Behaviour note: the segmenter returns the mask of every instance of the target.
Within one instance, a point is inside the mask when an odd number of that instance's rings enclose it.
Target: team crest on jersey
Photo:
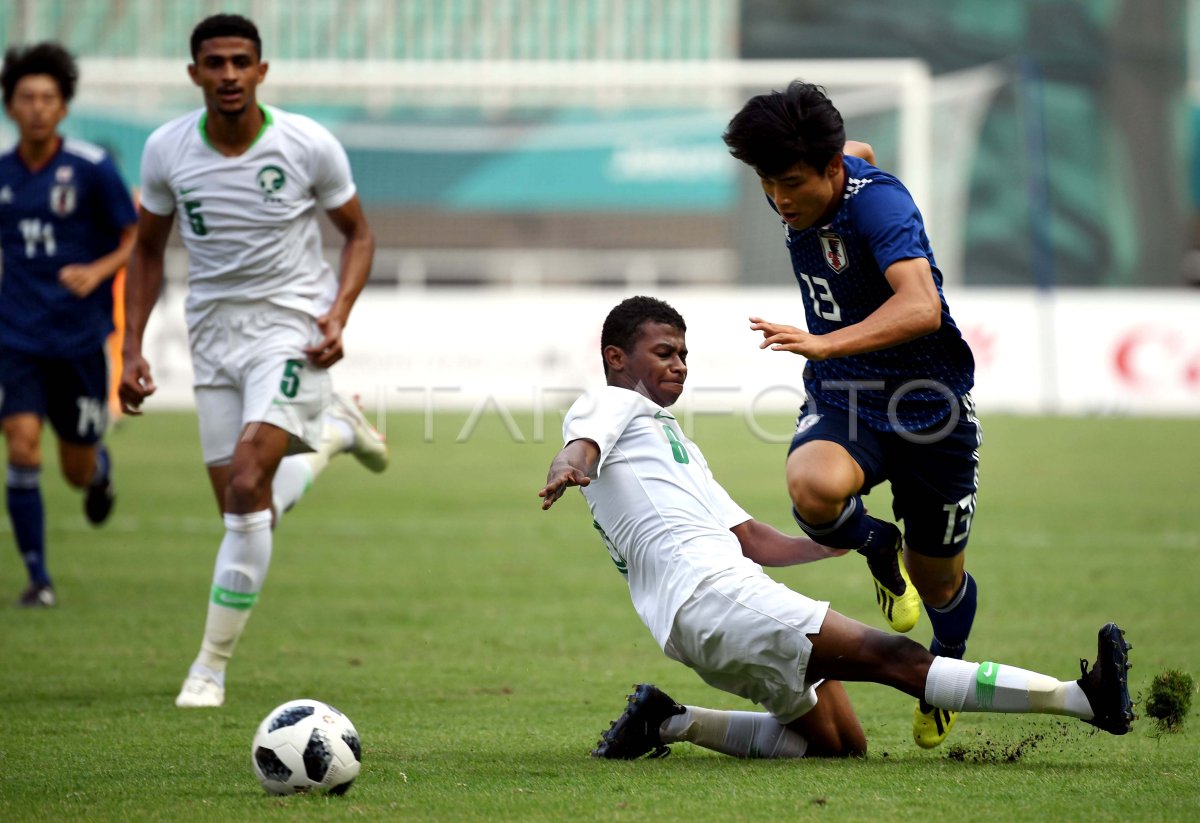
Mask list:
[[[820,231],[819,236],[824,258],[829,266],[836,273],[842,272],[848,265],[848,257],[843,239],[839,234],[828,231]]]
[[[0,204],[9,204],[13,202],[13,193],[11,188],[7,184],[0,189]]]
[[[286,181],[286,175],[281,167],[274,165],[268,165],[259,170],[256,177],[257,183],[263,193],[266,200],[270,202],[279,202],[275,196],[281,191]]]
[[[60,217],[65,217],[69,215],[75,210],[77,198],[76,186],[64,184],[53,186],[50,191],[50,208],[52,212]]]
[[[56,182],[65,184],[70,182],[73,178],[73,167],[69,166],[59,166],[55,171],[55,178]]]

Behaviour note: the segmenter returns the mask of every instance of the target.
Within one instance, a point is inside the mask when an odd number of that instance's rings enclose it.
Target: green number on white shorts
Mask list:
[[[304,362],[300,360],[288,360],[285,365],[283,378],[280,383],[280,391],[287,398],[292,399],[296,397],[300,387],[300,372],[304,367]]]

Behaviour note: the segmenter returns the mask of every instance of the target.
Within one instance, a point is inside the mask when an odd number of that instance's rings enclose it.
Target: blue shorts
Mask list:
[[[961,397],[956,411],[941,424],[923,432],[881,432],[870,428],[844,410],[826,407],[820,414],[806,414],[807,405],[802,407],[788,455],[804,443],[815,440],[831,441],[843,446],[860,466],[866,478],[860,493],[865,494],[884,480],[890,481],[893,497],[893,513],[896,521],[903,521],[906,545],[918,554],[934,557],[954,557],[965,549],[968,542],[978,489],[979,448],[983,432],[976,419],[970,394]]]
[[[49,419],[60,441],[83,445],[92,445],[102,438],[108,423],[108,361],[104,347],[74,358],[43,357],[0,346],[0,419],[21,413],[30,413]]]

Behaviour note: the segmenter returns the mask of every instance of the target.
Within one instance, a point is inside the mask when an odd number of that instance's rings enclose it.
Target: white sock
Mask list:
[[[271,510],[265,510],[242,515],[224,514],[226,532],[218,553],[214,570],[213,583],[201,649],[195,663],[218,675],[223,673],[261,590],[269,564],[272,551]]]
[[[804,756],[808,742],[796,732],[780,724],[771,714],[740,711],[722,711],[686,705],[684,714],[671,716],[662,726],[660,735],[664,743],[687,742],[732,756],[746,758],[796,758]]]
[[[328,415],[324,416],[321,441],[315,451],[293,456],[307,463],[311,473],[310,485],[324,470],[333,457],[347,451],[353,447],[355,440],[353,431],[346,422]]]
[[[272,495],[273,507],[277,517],[290,510],[303,496],[311,486],[315,476],[312,461],[306,459],[309,455],[292,455],[285,458],[280,462],[272,482]]]
[[[332,439],[336,441],[337,451],[347,451],[353,448],[356,439],[354,430],[349,423],[342,419],[326,415],[324,421],[323,439]]]
[[[931,705],[955,711],[1017,713],[1038,713],[1063,715],[1090,720],[1094,715],[1086,696],[1076,682],[1063,682],[1049,676],[1011,666],[987,662],[979,664],[937,656],[931,665],[925,688],[925,701]]]

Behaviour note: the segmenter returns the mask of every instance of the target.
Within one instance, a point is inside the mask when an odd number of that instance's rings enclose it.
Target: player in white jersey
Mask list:
[[[842,553],[805,538],[791,537],[749,517],[718,484],[698,447],[685,435],[669,410],[682,393],[688,370],[684,320],[672,307],[650,297],[634,297],[620,303],[606,318],[600,341],[608,386],[579,398],[569,411],[563,427],[565,445],[553,461],[539,495],[548,510],[570,486],[580,486],[597,528],[618,570],[626,576],[635,609],[666,654],[692,668],[709,684],[761,704],[767,713],[720,711],[678,704],[652,685],[638,685],[624,714],[605,733],[593,755],[617,760],[666,754],[666,744],[685,741],[739,757],[848,756],[866,753],[866,738],[840,680],[878,682],[954,711],[1030,712],[1074,716],[1116,735],[1128,732],[1133,716],[1127,685],[1128,649],[1121,630],[1111,623],[1099,630],[1097,663],[1078,680],[1066,682],[1011,666],[938,657],[913,641],[870,628],[772,580],[760,567],[803,563]]]
[[[295,504],[333,454],[348,450],[373,472],[387,467],[387,447],[354,403],[334,393],[327,369],[343,357],[342,330],[370,271],[375,242],[359,200],[344,150],[328,131],[310,119],[258,104],[255,90],[267,74],[257,27],[243,16],[221,14],[204,19],[192,32],[190,78],[203,92],[205,107],[161,126],[146,142],[142,165],[142,206],[126,290],[126,333],[120,394],[124,411],[136,415],[155,386],[141,346],[146,322],[161,290],[166,242],[176,219],[189,258],[187,318],[203,457],[227,528],[216,561],[202,645],[175,704],[182,707],[217,707],[224,703],[225,670],[263,584],[270,560],[274,519]],[[323,261],[316,209],[323,209],[345,239],[339,274]]]

